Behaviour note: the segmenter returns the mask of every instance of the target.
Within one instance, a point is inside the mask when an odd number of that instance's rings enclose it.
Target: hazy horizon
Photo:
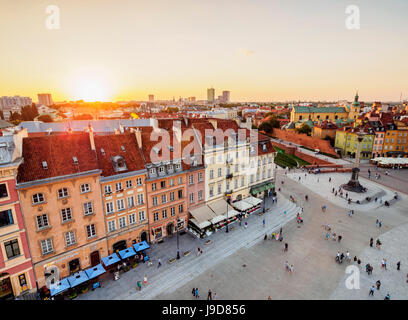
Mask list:
[[[197,100],[206,100],[206,89],[214,86],[216,98],[224,90],[231,91],[231,101],[255,102],[290,101],[332,101],[345,100],[352,101],[357,90],[361,101],[399,101],[402,92],[402,101],[408,98],[408,81],[407,44],[408,24],[405,14],[408,10],[408,1],[400,0],[383,1],[379,0],[337,1],[316,0],[312,1],[276,0],[179,0],[171,2],[164,0],[149,1],[145,0],[104,0],[70,1],[56,0],[16,1],[0,0],[0,7],[3,13],[0,23],[0,39],[3,45],[0,69],[0,96],[28,96],[37,101],[37,93],[46,92],[51,93],[54,101],[87,100],[114,101],[147,100],[147,94],[155,94],[155,100],[168,100],[195,96]],[[345,26],[346,14],[345,9],[350,3],[360,7],[361,30],[348,30]],[[44,26],[47,16],[46,7],[51,4],[60,7],[60,30],[49,30]]]

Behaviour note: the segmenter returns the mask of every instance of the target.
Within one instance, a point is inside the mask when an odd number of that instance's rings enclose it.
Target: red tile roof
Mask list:
[[[135,134],[131,133],[125,133],[123,134],[101,135],[95,136],[95,143],[99,167],[102,171],[102,176],[110,176],[145,169],[143,157],[137,145]],[[124,158],[127,170],[118,172],[115,172],[111,157],[115,157],[116,156],[121,156]],[[121,150],[123,145],[125,151]],[[103,148],[104,154],[101,152]]]
[[[19,168],[17,178],[18,183],[20,183],[49,178],[74,174],[82,172],[86,172],[91,170],[98,169],[98,165],[95,152],[91,148],[90,141],[88,132],[77,134],[54,135],[39,137],[28,137],[23,139],[23,154],[24,162]],[[48,169],[44,169],[42,164],[46,160]],[[78,158],[78,164],[74,164],[73,157]]]

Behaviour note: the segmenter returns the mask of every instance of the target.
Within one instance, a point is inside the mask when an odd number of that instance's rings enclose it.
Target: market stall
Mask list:
[[[69,289],[71,288],[71,286],[67,278],[64,278],[57,282],[50,285],[50,294],[52,297],[65,292]]]
[[[145,241],[142,241],[142,242],[134,244],[133,243],[133,247],[135,251],[137,254],[137,258],[142,258],[143,256],[143,261],[148,261],[149,259],[149,257],[147,253],[146,254],[146,250],[150,248],[149,244]]]
[[[103,268],[102,264],[99,264],[95,266],[84,270],[89,279],[89,280],[93,280],[92,283],[92,289],[94,289],[100,287],[100,284],[98,280],[98,277],[106,272],[107,271]]]
[[[208,205],[204,205],[200,207],[189,211],[192,217],[190,218],[187,226],[187,230],[192,233],[198,237],[202,237],[210,235],[213,232],[212,227],[211,220],[217,216],[212,209]]]

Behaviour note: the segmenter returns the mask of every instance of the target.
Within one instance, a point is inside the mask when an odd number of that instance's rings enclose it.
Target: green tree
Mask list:
[[[271,133],[273,130],[273,128],[270,122],[266,121],[265,121],[261,123],[258,128],[261,131],[265,131],[267,133]]]
[[[296,128],[296,131],[299,133],[303,133],[309,135],[310,135],[310,134],[312,130],[307,124],[303,123],[300,127],[301,128]]]

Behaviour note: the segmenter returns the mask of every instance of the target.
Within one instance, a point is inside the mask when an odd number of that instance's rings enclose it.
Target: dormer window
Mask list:
[[[165,171],[163,166],[159,167],[159,174],[165,173],[163,172]]]
[[[127,169],[126,163],[124,158],[121,156],[113,156],[115,157],[111,157],[111,159],[115,172],[124,171],[128,170]]]
[[[168,165],[167,168],[168,171],[173,171],[174,169],[173,165]]]
[[[267,148],[266,144],[263,144],[262,146],[262,150],[265,151],[267,150]]]
[[[102,155],[106,155],[105,151],[102,147],[101,149],[101,153]]]
[[[48,168],[47,162],[45,161],[43,161],[42,164],[43,169],[47,170]]]
[[[150,174],[155,175],[156,173],[156,169],[155,168],[151,168],[149,171]]]
[[[176,166],[176,170],[180,170],[181,168],[181,164],[176,164],[175,168]]]
[[[126,150],[124,146],[121,146],[121,148],[122,152],[126,152]]]
[[[73,157],[73,163],[76,165],[78,165],[78,161],[77,157]]]

